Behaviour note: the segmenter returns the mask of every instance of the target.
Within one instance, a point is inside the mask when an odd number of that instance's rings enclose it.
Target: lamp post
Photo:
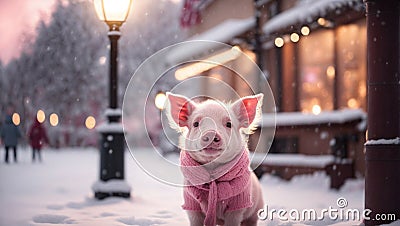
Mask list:
[[[173,145],[171,146],[165,133],[163,132],[165,131],[160,131],[160,133],[158,135],[158,146],[163,156],[169,153],[174,151],[174,147]],[[156,94],[155,98],[154,103],[157,109],[158,108],[160,111],[160,124],[162,120],[161,118],[162,116],[162,112],[165,108],[165,104],[167,99],[166,93],[162,91],[160,91]],[[163,129],[161,124],[161,130]]]
[[[165,103],[167,98],[165,92],[161,91],[159,91],[156,95],[154,101],[154,103],[156,107],[160,112],[160,128],[162,129],[162,123],[161,125],[162,117],[162,111],[163,111],[165,107]],[[162,145],[165,138],[165,134],[161,131],[158,135],[158,146],[160,149],[161,150],[163,149]],[[163,153],[164,155],[164,152]]]
[[[254,50],[256,54],[256,63],[257,65],[260,69],[262,71],[264,70],[263,65],[262,41],[261,40],[262,33],[261,28],[262,23],[261,22],[261,18],[262,12],[261,12],[259,0],[254,0],[255,14],[255,24],[254,43]]]
[[[365,145],[365,209],[369,209],[371,213],[365,221],[365,225],[378,225],[387,224],[398,219],[400,215],[400,210],[399,206],[400,200],[399,192],[400,188],[400,144],[399,140],[400,132],[400,79],[399,75],[400,61],[400,2],[388,0],[363,0],[366,4],[367,34],[367,53],[368,91],[368,140]],[[393,217],[384,218],[382,213],[390,213]]]
[[[108,119],[107,123],[98,127],[97,131],[101,134],[100,153],[100,180],[94,183],[92,187],[97,199],[103,199],[110,196],[129,197],[131,188],[124,180],[124,137],[122,125],[120,121],[122,111],[118,107],[118,40],[121,34],[119,29],[126,20],[131,6],[131,0],[94,0],[94,5],[97,15],[101,21],[104,21],[109,27],[108,36],[110,40],[110,50],[109,91],[109,107],[105,113]]]

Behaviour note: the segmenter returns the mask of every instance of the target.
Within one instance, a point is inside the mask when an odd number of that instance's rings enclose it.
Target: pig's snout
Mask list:
[[[216,131],[212,130],[211,131],[207,131],[202,134],[201,139],[201,146],[204,148],[210,147],[211,148],[220,148],[222,145],[221,137]]]

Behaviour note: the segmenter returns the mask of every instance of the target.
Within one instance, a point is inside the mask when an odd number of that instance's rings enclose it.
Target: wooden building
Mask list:
[[[366,79],[366,26],[364,5],[362,0],[199,0],[186,0],[182,12],[181,23],[190,40],[209,40],[225,43],[238,48],[260,67],[269,84],[276,102],[272,110],[270,103],[264,103],[266,113],[260,128],[268,128],[276,125],[275,138],[269,153],[281,155],[287,154],[288,160],[293,153],[305,157],[320,155],[333,156],[332,162],[326,162],[326,167],[345,162],[350,164],[353,175],[363,175],[364,169],[363,145],[365,141],[367,99]],[[216,65],[192,75],[187,74],[186,78],[197,75],[223,81],[234,89],[239,96],[247,95],[256,92],[266,92],[265,87],[258,86],[262,81],[258,72],[239,57],[231,59],[223,65]],[[206,59],[216,53],[215,46],[172,51],[167,58],[167,64],[172,65],[179,59]],[[201,92],[220,99],[236,99],[235,95],[221,92],[214,80],[205,80],[198,84]],[[265,152],[269,145],[264,142],[266,138],[256,134],[251,139],[250,147],[257,152]],[[289,172],[287,164],[279,175],[288,178],[301,171],[299,167]],[[273,112],[277,112],[272,123],[266,123]],[[245,73],[246,81],[238,75],[238,71]],[[189,62],[177,68],[189,67],[194,64]],[[225,65],[230,65],[241,70],[233,70]],[[268,164],[268,156],[265,164],[274,165],[273,161]],[[278,169],[276,163],[271,172]]]

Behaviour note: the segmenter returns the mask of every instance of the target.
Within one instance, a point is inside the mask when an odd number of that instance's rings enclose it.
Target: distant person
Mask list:
[[[3,141],[5,148],[5,162],[8,163],[9,161],[9,149],[12,148],[14,152],[14,161],[17,162],[17,148],[18,140],[21,136],[20,130],[19,129],[12,121],[12,116],[8,114],[5,118],[5,122],[1,127],[0,132],[1,138]]]
[[[41,154],[41,150],[44,143],[49,143],[46,131],[42,124],[35,118],[34,122],[29,130],[28,136],[30,144],[32,148],[32,161],[34,162],[36,159],[36,153],[40,162],[41,160],[42,162]]]

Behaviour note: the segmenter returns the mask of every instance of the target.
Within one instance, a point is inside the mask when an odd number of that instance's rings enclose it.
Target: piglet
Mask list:
[[[185,180],[183,209],[187,211],[191,226],[204,225],[208,226],[221,225],[237,226],[242,225],[257,225],[257,211],[263,207],[263,201],[261,187],[254,173],[250,171],[247,142],[248,135],[254,131],[261,118],[261,109],[263,94],[244,97],[231,104],[226,104],[216,100],[207,100],[199,103],[189,99],[185,96],[167,93],[167,99],[166,114],[171,127],[181,132],[180,143],[181,152],[180,157],[181,169]]]

